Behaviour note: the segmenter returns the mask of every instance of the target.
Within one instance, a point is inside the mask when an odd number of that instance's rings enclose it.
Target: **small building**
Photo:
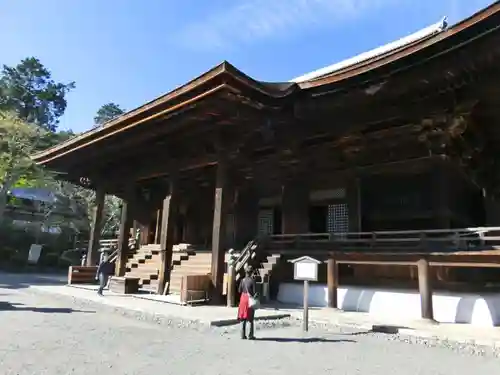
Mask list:
[[[234,248],[242,252],[241,260],[258,259],[262,277],[271,275],[271,294],[288,302],[301,301],[285,260],[311,254],[329,263],[320,269],[318,285],[312,285],[311,295],[317,305],[336,305],[339,298],[341,308],[388,309],[394,304],[398,313],[413,317],[415,308],[389,290],[400,288],[420,289],[424,311],[432,302],[428,273],[445,290],[495,283],[500,278],[496,269],[480,273],[471,271],[499,263],[493,244],[484,237],[500,222],[497,198],[500,186],[498,173],[500,52],[500,1],[449,28],[445,20],[393,43],[286,82],[259,82],[225,61],[174,90],[105,124],[34,156],[37,163],[59,172],[70,181],[96,189],[98,198],[94,228],[98,228],[104,194],[115,194],[124,200],[118,274],[124,275],[142,267],[127,260],[125,245],[132,226],[141,227],[141,245],[150,251],[148,259],[158,259],[158,281],[149,280],[160,292],[176,290],[175,274],[192,256],[209,262],[202,272],[209,273],[215,295],[223,294],[226,249]],[[376,305],[340,292],[342,284],[386,294]],[[98,243],[98,231],[94,231],[89,249],[92,256]],[[436,309],[452,311],[434,296]],[[176,257],[175,249],[196,249]],[[420,276],[418,281],[416,264],[423,259]],[[489,316],[490,323],[500,322],[500,315]],[[450,320],[451,313],[442,313],[441,321]],[[192,263],[189,273],[202,269]]]

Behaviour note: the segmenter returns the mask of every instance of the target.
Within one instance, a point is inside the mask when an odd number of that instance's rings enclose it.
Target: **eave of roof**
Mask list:
[[[46,159],[51,160],[61,153],[65,154],[64,150],[79,147],[83,144],[89,143],[102,138],[106,138],[122,130],[139,124],[145,122],[140,117],[150,110],[164,106],[169,102],[184,95],[188,94],[196,88],[220,76],[225,75],[234,79],[252,90],[268,97],[277,99],[288,95],[298,88],[297,84],[287,82],[281,83],[273,83],[261,82],[253,79],[242,72],[229,63],[225,61],[194,79],[162,96],[155,99],[110,121],[99,127],[94,128],[80,134],[62,143],[35,154],[31,157],[34,161],[40,164],[44,164]],[[220,85],[210,90],[200,96],[214,92],[220,91],[223,85]]]

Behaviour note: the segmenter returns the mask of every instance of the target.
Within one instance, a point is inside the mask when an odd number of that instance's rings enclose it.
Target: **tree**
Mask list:
[[[5,111],[12,111],[22,120],[26,122],[35,124],[49,131],[55,131],[60,118],[65,112],[67,105],[65,97],[68,92],[75,87],[74,82],[66,83],[55,82],[51,76],[51,72],[36,58],[30,57],[22,60],[16,67],[11,67],[4,65],[0,75],[0,110]]]
[[[30,157],[34,151],[41,138],[44,137],[45,131],[41,128],[25,122],[13,114],[8,112],[0,112],[0,224],[3,220],[8,198],[9,191],[20,179],[36,179],[42,172],[35,164]]]
[[[51,190],[65,196],[71,200],[80,203],[86,210],[87,218],[90,223],[92,220],[93,212],[92,208],[95,203],[96,195],[95,191],[63,181],[57,181],[51,186]],[[106,195],[104,203],[103,221],[102,223],[101,234],[109,236],[114,236],[115,233],[119,228],[121,216],[121,210],[122,200],[116,196]]]
[[[118,105],[114,103],[108,103],[102,106],[101,106],[94,118],[95,127],[101,126],[104,124],[125,113],[125,111]]]

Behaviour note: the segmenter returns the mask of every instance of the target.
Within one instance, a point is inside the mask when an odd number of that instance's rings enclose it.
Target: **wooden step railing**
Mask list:
[[[243,248],[235,262],[235,276],[237,281],[244,277],[245,271],[249,266],[252,267],[255,273],[258,274],[258,269],[260,265],[260,256],[263,252],[264,244],[265,240],[262,238],[256,238],[256,239],[249,241],[247,245]]]
[[[99,241],[99,247],[98,251],[101,253],[108,253],[108,259],[113,263],[115,263],[118,257],[118,241],[117,237],[112,239],[103,239]],[[138,249],[139,241],[137,234],[134,238],[129,238],[129,253],[133,253]],[[88,247],[88,241],[83,241],[76,244],[74,251],[80,251],[84,253]]]

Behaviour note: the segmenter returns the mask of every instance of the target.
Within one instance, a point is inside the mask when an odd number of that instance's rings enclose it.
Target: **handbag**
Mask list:
[[[257,297],[257,296],[254,297],[250,295],[247,288],[245,288],[246,293],[249,295],[248,300],[248,307],[253,309],[254,310],[258,309],[260,302]]]
[[[250,296],[248,302],[248,304],[250,308],[254,308],[255,310],[255,306],[258,304],[258,300],[255,298]]]
[[[248,305],[248,306],[254,310],[258,309],[260,306],[260,302],[256,295],[256,297],[249,296]]]

